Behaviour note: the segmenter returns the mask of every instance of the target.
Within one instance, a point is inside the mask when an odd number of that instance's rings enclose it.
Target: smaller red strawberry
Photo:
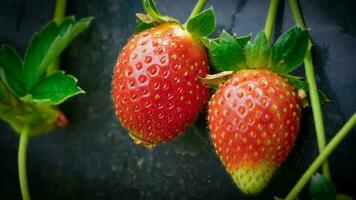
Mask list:
[[[173,139],[186,130],[193,122],[208,100],[208,88],[201,82],[200,77],[205,77],[208,71],[208,62],[207,53],[201,42],[201,38],[210,34],[215,29],[215,20],[211,9],[200,13],[199,9],[188,21],[186,25],[181,25],[177,21],[166,16],[161,16],[150,0],[143,0],[144,7],[148,15],[137,14],[143,25],[150,28],[134,35],[123,48],[118,58],[113,77],[112,86],[112,94],[117,116],[123,126],[128,129],[129,135],[133,138],[135,143],[150,147]]]
[[[208,120],[211,133],[212,142],[215,146],[216,152],[234,181],[241,191],[247,194],[256,194],[266,187],[274,172],[286,158],[293,146],[298,135],[301,113],[300,102],[296,93],[296,89],[306,89],[306,84],[296,77],[286,74],[301,64],[307,49],[308,39],[308,32],[296,27],[281,36],[271,49],[263,32],[259,33],[254,42],[246,42],[246,38],[233,37],[224,31],[218,39],[210,41],[210,52],[213,63],[221,70],[234,71],[222,73],[231,77],[225,82],[221,84],[211,99],[209,106]],[[218,76],[207,76],[210,81],[217,79],[221,81],[222,77]],[[301,43],[295,43],[294,39]]]
[[[255,193],[261,191],[265,186],[271,177],[274,171],[284,160],[290,151],[298,135],[300,118],[300,108],[298,100],[293,88],[289,83],[271,71],[260,69],[257,70],[252,69],[248,70],[242,70],[233,75],[230,79],[220,86],[210,101],[208,119],[211,132],[212,141],[216,149],[217,153],[231,175],[235,182],[244,193]]]

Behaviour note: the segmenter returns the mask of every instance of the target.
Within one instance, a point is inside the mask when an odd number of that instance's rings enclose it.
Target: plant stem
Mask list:
[[[293,188],[289,193],[285,199],[286,200],[294,200],[313,175],[320,167],[325,161],[328,157],[335,149],[341,142],[350,131],[355,127],[356,123],[356,113],[353,114],[353,115],[348,121],[334,137],[330,142],[320,154],[309,167]]]
[[[57,24],[61,23],[65,16],[67,0],[56,0],[55,10],[54,15],[54,20]]]
[[[56,0],[56,2],[54,12],[54,16],[53,20],[58,24],[61,23],[65,16],[67,1],[68,0]],[[60,56],[55,59],[54,60],[52,64],[47,68],[47,74],[50,74],[58,70],[60,66]]]
[[[321,109],[320,101],[314,73],[314,68],[312,59],[311,50],[308,50],[304,62],[306,77],[309,87],[309,92],[314,121],[315,123],[315,128],[317,137],[319,152],[323,151],[326,145],[326,141],[324,128],[323,117]],[[298,0],[290,0],[290,5],[294,19],[297,25],[305,29],[306,29],[297,1]],[[323,175],[330,181],[331,181],[330,169],[327,159],[322,168]],[[311,42],[309,39],[309,44],[311,47]]]
[[[20,135],[20,139],[18,153],[18,169],[19,179],[21,191],[22,196],[23,200],[30,200],[30,196],[28,187],[27,176],[26,164],[27,150],[29,139],[29,127],[26,125],[22,130],[21,134]]]
[[[271,0],[270,3],[269,7],[266,21],[265,25],[265,29],[264,29],[266,36],[268,42],[270,42],[272,33],[272,30],[275,22],[277,11],[279,0]]]
[[[191,13],[187,21],[193,17],[198,14],[203,10],[205,6],[208,1],[209,0],[198,0],[198,1]]]

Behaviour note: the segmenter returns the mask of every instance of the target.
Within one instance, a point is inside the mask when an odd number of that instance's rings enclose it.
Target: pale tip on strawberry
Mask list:
[[[251,195],[256,194],[262,191],[267,185],[269,181],[273,175],[275,168],[270,165],[266,163],[262,163],[257,167],[240,167],[230,172],[232,178],[234,182],[243,193],[247,195]]]

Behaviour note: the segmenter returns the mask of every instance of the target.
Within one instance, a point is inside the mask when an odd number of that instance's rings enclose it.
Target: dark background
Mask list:
[[[140,1],[118,0],[68,0],[68,14],[73,14],[80,18],[87,16],[94,16],[95,20],[89,29],[76,40],[63,55],[62,60],[63,69],[77,77],[80,85],[88,93],[71,99],[61,107],[70,119],[70,125],[65,129],[57,129],[49,134],[31,139],[28,154],[28,174],[30,189],[33,199],[271,199],[275,196],[284,197],[318,154],[311,110],[306,108],[303,117],[302,126],[297,144],[285,163],[277,172],[267,188],[258,196],[249,197],[242,195],[232,182],[217,158],[210,143],[204,115],[197,123],[199,133],[191,129],[180,138],[151,150],[133,144],[126,131],[116,120],[110,96],[110,85],[113,68],[117,55],[135,28],[135,12],[142,12]],[[356,32],[356,2],[352,0],[303,0],[301,4],[305,19],[315,43],[314,49],[316,77],[320,87],[333,102],[323,106],[326,134],[329,139],[336,133],[356,109],[356,68],[355,64]],[[53,14],[54,1],[36,0],[0,0],[0,43],[8,43],[15,46],[22,54],[34,32],[39,30],[43,24],[50,20]],[[263,28],[269,1],[255,0],[211,0],[210,3],[215,9],[218,21],[217,34],[223,29],[240,34],[255,33]],[[6,123],[0,122],[0,199],[20,199],[20,193],[17,174],[17,147],[19,138]],[[333,179],[339,191],[356,197],[356,131],[352,132],[330,158]],[[160,10],[184,21],[195,4],[195,0],[158,0],[158,6]],[[274,37],[294,24],[290,12],[288,3],[281,0]],[[305,189],[299,199],[308,199],[308,193]],[[296,74],[303,75],[302,68]]]

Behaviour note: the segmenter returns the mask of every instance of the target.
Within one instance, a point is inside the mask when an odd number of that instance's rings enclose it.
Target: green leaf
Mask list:
[[[191,33],[199,37],[208,36],[214,31],[216,26],[216,22],[214,12],[212,8],[211,8],[202,12],[188,20],[187,25],[187,30]]]
[[[277,40],[273,46],[272,51],[272,63],[271,70],[278,73],[288,73],[292,71],[302,64],[306,53],[308,49],[309,37],[309,32],[297,26],[292,28],[280,36]]]
[[[63,102],[67,99],[76,95],[85,92],[81,88],[77,86],[77,80],[73,76],[69,75],[65,75],[63,71],[58,71],[48,76],[36,84],[31,91],[31,96],[33,100],[44,101],[50,101],[50,104],[57,105]]]
[[[236,71],[243,67],[245,67],[245,62],[241,46],[239,44],[235,39],[235,38],[225,31],[223,31],[220,36],[218,40],[210,40],[209,45],[209,50],[210,58],[212,62],[213,65],[221,71]]]
[[[335,199],[340,200],[353,200],[353,198],[347,195],[343,194],[337,194],[337,198]]]
[[[0,48],[0,71],[4,71],[2,72],[0,77],[1,79],[13,93],[15,95],[19,97],[25,95],[25,91],[23,83],[23,78],[22,73],[23,75],[23,69],[22,62],[20,57],[15,49],[7,45],[2,45]]]
[[[240,36],[234,35],[234,37],[242,48],[244,48],[249,41],[250,41],[252,34],[252,33],[249,34],[244,36]]]
[[[310,184],[310,189],[311,199],[314,200],[336,200],[337,192],[335,187],[334,186],[334,185],[321,175],[319,174],[315,174],[312,178]]]
[[[245,47],[245,57],[247,66],[251,68],[267,68],[269,65],[271,58],[271,49],[268,43],[265,33],[262,31],[257,34],[257,35],[254,42],[247,42],[246,46]]]
[[[36,84],[46,69],[53,61],[70,43],[77,36],[88,27],[93,18],[91,17],[85,18],[75,22],[74,17],[67,17],[58,25],[53,21],[44,26],[44,28],[38,33],[34,35],[26,52],[24,60],[24,74],[23,74],[26,91],[30,91],[32,87]]]

